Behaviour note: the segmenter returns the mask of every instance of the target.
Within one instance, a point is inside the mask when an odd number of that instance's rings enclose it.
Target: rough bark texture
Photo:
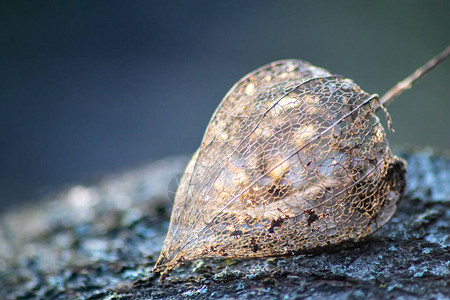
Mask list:
[[[163,284],[157,284],[158,275],[150,272],[161,249],[169,222],[171,203],[168,199],[173,196],[175,177],[181,173],[187,161],[186,157],[168,158],[141,168],[106,177],[95,184],[75,186],[49,196],[21,209],[2,213],[0,221],[0,299],[62,299],[71,298],[82,299],[215,298],[264,299],[323,297],[333,299],[396,298],[421,299],[450,299],[450,157],[446,154],[438,154],[427,149],[416,152],[400,151],[399,155],[408,160],[408,184],[406,197],[391,221],[374,236],[355,245],[291,257],[244,260],[198,260],[184,264]]]

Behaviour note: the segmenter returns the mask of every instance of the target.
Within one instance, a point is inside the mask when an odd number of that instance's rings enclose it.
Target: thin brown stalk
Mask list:
[[[386,106],[390,104],[393,100],[403,92],[411,87],[412,83],[424,75],[436,66],[447,58],[450,54],[450,45],[442,51],[442,52],[431,59],[424,65],[416,70],[416,71],[402,81],[398,83],[381,97],[379,101],[375,105],[375,109],[379,109],[382,106]]]

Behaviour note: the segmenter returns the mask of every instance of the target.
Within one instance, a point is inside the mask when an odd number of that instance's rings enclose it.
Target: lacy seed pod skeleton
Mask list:
[[[266,65],[250,73],[234,85],[219,105],[208,126],[200,147],[187,166],[176,195],[170,226],[161,255],[153,271],[162,272],[162,279],[184,261],[204,257],[246,258],[289,255],[350,241],[357,241],[375,232],[393,216],[405,187],[406,163],[392,154],[382,126],[375,112],[391,101],[414,81],[450,54],[449,48],[395,87],[380,99],[363,91],[352,81],[300,60],[283,60]]]

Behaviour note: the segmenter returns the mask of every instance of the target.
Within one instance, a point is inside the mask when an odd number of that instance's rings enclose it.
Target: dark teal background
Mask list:
[[[0,8],[0,203],[2,208],[37,196],[54,187],[95,178],[99,175],[170,155],[195,152],[212,112],[231,86],[244,75],[259,66],[281,58],[300,58],[355,80],[367,92],[381,94],[441,50],[450,43],[450,1],[354,1],[1,1]],[[416,84],[389,107],[396,133],[388,135],[392,144],[430,145],[450,150],[450,63],[446,62]]]

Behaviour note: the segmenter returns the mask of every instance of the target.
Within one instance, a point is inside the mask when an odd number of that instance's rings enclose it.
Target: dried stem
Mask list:
[[[432,69],[447,58],[450,54],[450,46],[446,47],[441,53],[429,60],[426,64],[419,68],[413,73],[402,81],[398,83],[380,98],[380,99],[376,104],[375,109],[377,110],[382,106],[386,106],[390,104],[394,99],[407,89],[411,88],[412,83]]]

